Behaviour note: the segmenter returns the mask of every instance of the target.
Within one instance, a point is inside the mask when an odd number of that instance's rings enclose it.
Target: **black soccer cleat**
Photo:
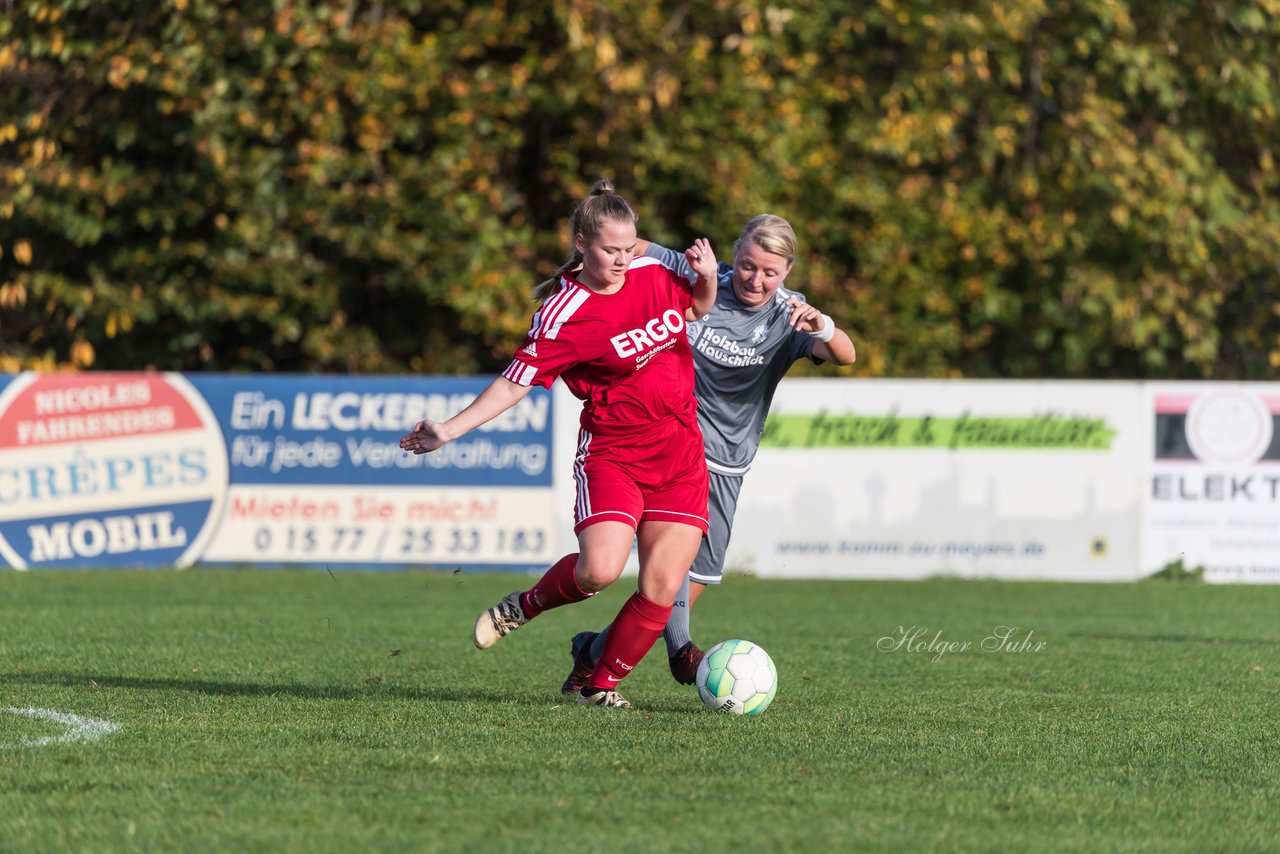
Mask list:
[[[672,675],[680,684],[689,685],[694,684],[699,665],[705,653],[691,641],[683,645],[677,653],[669,658],[669,664]]]
[[[591,658],[591,647],[597,636],[597,632],[585,631],[574,635],[571,641],[571,652],[573,659],[573,668],[561,687],[562,694],[578,694],[585,685],[594,668],[594,663]]]

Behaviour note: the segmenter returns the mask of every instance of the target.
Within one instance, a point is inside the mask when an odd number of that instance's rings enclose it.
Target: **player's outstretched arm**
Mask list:
[[[813,355],[817,358],[840,365],[853,365],[856,360],[856,350],[849,336],[835,324],[832,319],[810,304],[792,299],[789,303],[791,310],[790,324],[798,331],[804,332],[816,339],[813,348]]]
[[[686,312],[686,320],[697,320],[706,315],[712,308],[716,299],[718,263],[709,241],[704,238],[698,238],[690,248],[685,251],[685,258],[698,277],[693,290],[693,304]]]
[[[503,413],[528,395],[532,387],[519,385],[503,377],[497,377],[467,407],[445,422],[436,422],[428,419],[418,422],[409,433],[402,437],[399,444],[402,449],[418,455],[434,451]]]

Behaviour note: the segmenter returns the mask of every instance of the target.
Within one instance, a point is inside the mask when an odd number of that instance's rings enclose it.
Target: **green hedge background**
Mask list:
[[[745,219],[768,210],[795,223],[803,248],[790,282],[851,331],[861,355],[854,376],[1269,379],[1280,376],[1280,96],[1280,0],[922,2],[538,0],[523,2],[223,2],[219,0],[7,0],[0,11],[0,371],[53,368],[462,373],[500,371],[530,321],[532,287],[565,257],[567,212],[599,176],[610,177],[641,214],[641,235],[676,246],[706,234],[724,257]]]

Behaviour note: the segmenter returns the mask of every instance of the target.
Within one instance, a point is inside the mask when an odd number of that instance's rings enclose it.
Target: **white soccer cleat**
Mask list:
[[[486,649],[492,646],[509,633],[529,621],[520,604],[521,591],[515,591],[504,596],[500,602],[481,613],[475,623],[473,634],[474,643],[477,648]]]
[[[599,690],[593,693],[584,695],[579,693],[577,701],[577,705],[617,708],[628,708],[632,705],[616,691]]]

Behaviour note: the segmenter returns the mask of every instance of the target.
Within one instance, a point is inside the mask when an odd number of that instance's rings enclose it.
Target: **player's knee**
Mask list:
[[[590,594],[598,593],[613,583],[621,573],[621,567],[606,566],[599,564],[580,560],[576,568],[575,577],[580,589],[584,592]]]
[[[660,605],[672,605],[678,597],[683,583],[683,576],[672,576],[655,573],[647,573],[642,570],[639,586],[640,592],[647,598]]]

